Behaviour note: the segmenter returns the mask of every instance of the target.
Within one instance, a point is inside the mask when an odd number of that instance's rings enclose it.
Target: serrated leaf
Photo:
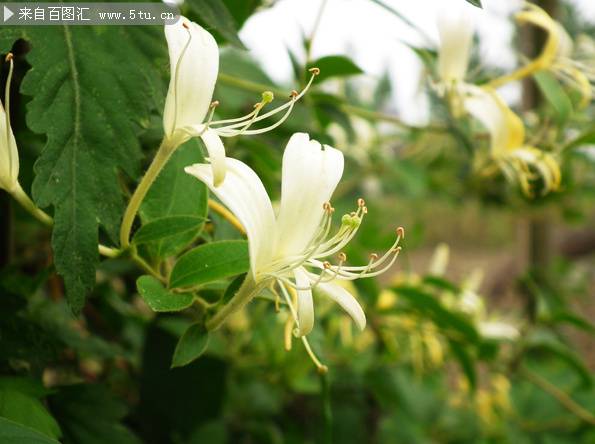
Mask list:
[[[483,8],[481,1],[482,0],[466,0],[466,1],[474,6],[478,7],[479,8]]]
[[[329,78],[336,77],[342,77],[360,74],[364,71],[350,59],[348,57],[340,55],[332,55],[320,58],[308,64],[307,68],[316,67],[320,69],[320,73],[316,79],[317,82],[321,82]]]
[[[196,216],[170,216],[156,219],[142,226],[135,234],[133,240],[136,245],[163,240],[172,237],[192,232],[194,237],[198,234],[198,232],[204,223],[205,218]]]
[[[191,11],[198,15],[203,22],[209,27],[213,28],[227,41],[237,47],[245,49],[245,48],[238,35],[237,27],[234,18],[222,0],[187,0],[186,4],[190,7]]]
[[[206,219],[207,213],[208,192],[204,184],[184,172],[184,167],[195,163],[199,163],[204,161],[201,149],[197,140],[192,140],[178,148],[151,187],[141,207],[140,215],[144,225],[165,217],[182,216],[191,216]],[[158,257],[162,258],[175,255],[196,238],[197,232],[187,231],[158,241],[151,245],[151,252]]]
[[[30,394],[24,393],[8,387],[0,387],[0,416],[31,428],[51,438],[61,438],[61,431],[59,425],[47,410],[40,400]]]
[[[0,441],[4,444],[59,444],[59,441],[50,438],[29,427],[23,425],[2,417],[0,417]]]
[[[214,242],[197,247],[180,257],[173,268],[170,278],[170,286],[173,288],[194,286],[203,284],[247,272],[249,268],[248,243],[242,240],[235,241],[226,241]]]
[[[192,324],[186,331],[179,340],[173,355],[171,368],[178,367],[186,365],[198,358],[205,352],[208,346],[209,338],[209,333],[202,324]]]
[[[46,135],[47,143],[35,165],[36,176],[33,185],[33,196],[41,208],[54,207],[54,226],[52,241],[56,269],[64,279],[71,308],[77,312],[82,308],[86,293],[93,287],[97,261],[98,227],[102,226],[112,239],[116,238],[123,205],[117,174],[120,169],[132,176],[137,174],[140,155],[138,136],[141,127],[147,120],[154,105],[155,87],[161,77],[153,59],[137,46],[136,39],[139,33],[155,34],[155,28],[59,26],[28,28],[25,37],[33,47],[27,58],[32,67],[22,82],[22,92],[33,97],[27,108],[27,124],[32,131]],[[156,47],[164,49],[166,45],[157,43]]]
[[[555,114],[556,121],[560,124],[564,124],[571,115],[573,111],[572,102],[556,78],[546,71],[540,71],[534,74],[534,77],[539,88],[544,97],[551,106]]]
[[[170,292],[165,289],[159,280],[149,275],[145,275],[138,278],[136,283],[138,291],[141,296],[150,307],[153,310],[157,312],[169,312],[180,311],[192,305],[194,298],[192,294],[186,293],[179,294]]]

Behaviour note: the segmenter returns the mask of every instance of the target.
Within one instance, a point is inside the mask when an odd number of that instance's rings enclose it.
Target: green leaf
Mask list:
[[[207,350],[209,339],[209,332],[204,327],[204,325],[198,323],[190,326],[182,336],[179,341],[175,349],[171,367],[180,367],[188,364],[201,356]]]
[[[200,246],[190,251],[179,258],[172,271],[170,279],[170,285],[172,288],[194,286],[203,284],[247,272],[249,267],[248,242],[241,240],[227,241],[214,242]]]
[[[159,280],[149,275],[145,275],[138,278],[136,283],[138,291],[141,296],[150,307],[153,310],[157,312],[167,312],[180,311],[192,305],[194,298],[192,294],[187,293],[179,294],[170,292],[165,289]]]
[[[423,279],[423,283],[441,290],[445,290],[451,292],[455,294],[460,294],[460,289],[454,284],[441,277],[437,276],[430,275],[426,275]]]
[[[564,311],[560,311],[555,313],[551,315],[550,322],[555,324],[566,323],[572,325],[577,328],[585,331],[592,334],[595,334],[595,325],[588,320],[580,316],[570,312]]]
[[[364,71],[347,57],[339,55],[332,55],[323,57],[312,62],[307,67],[308,69],[314,67],[320,68],[320,73],[317,77],[316,81],[321,82],[329,78],[336,77],[342,77],[360,74]]]
[[[164,47],[162,34],[154,27],[56,27],[27,28],[25,37],[33,47],[27,58],[32,67],[22,82],[21,92],[34,97],[27,106],[27,124],[32,131],[47,136],[47,142],[35,166],[36,175],[32,189],[37,204],[43,208],[54,206],[54,226],[52,240],[56,270],[64,279],[70,306],[76,313],[83,307],[86,293],[93,287],[97,262],[98,226],[102,226],[112,239],[116,239],[123,203],[117,174],[119,169],[132,176],[137,175],[140,157],[138,135],[142,126],[147,123],[161,79],[152,54],[144,53],[136,40],[147,39],[161,51]]]
[[[140,211],[142,221],[145,225],[159,219],[176,216],[191,216],[206,220],[208,207],[208,194],[206,186],[195,178],[184,172],[184,167],[196,163],[204,162],[204,158],[198,141],[194,139],[186,143],[176,150],[147,194]],[[197,231],[191,230],[164,238],[151,244],[151,253],[161,258],[175,255],[195,239],[198,234]]]
[[[475,367],[473,358],[465,348],[465,347],[455,341],[450,340],[449,344],[454,356],[459,363],[469,383],[471,390],[475,390],[476,388],[477,379]]]
[[[222,0],[187,0],[186,4],[190,7],[191,11],[198,15],[203,22],[208,26],[213,28],[227,41],[237,47],[245,49],[245,48],[238,35],[237,27],[234,18]]]
[[[534,77],[541,92],[554,111],[557,123],[561,125],[565,123],[571,115],[573,111],[572,102],[556,78],[546,71],[540,71],[534,74]]]
[[[466,0],[466,1],[474,6],[478,7],[479,8],[483,8],[481,1],[482,0]]]
[[[430,294],[424,292],[412,286],[398,286],[393,288],[396,293],[407,301],[406,302],[421,313],[427,315],[442,329],[447,330],[451,330],[460,337],[456,339],[464,339],[469,342],[473,343],[477,343],[479,339],[479,335],[473,324],[461,314],[449,311],[440,301]]]
[[[40,400],[33,396],[7,387],[0,387],[0,416],[36,430],[51,438],[61,438],[61,433],[60,427],[44,406]]]
[[[192,232],[195,237],[204,223],[205,218],[197,216],[170,216],[156,219],[142,226],[134,235],[133,242],[138,245],[146,243],[159,241],[171,237]]]
[[[115,398],[105,386],[97,384],[76,384],[61,387],[57,393],[49,398],[50,407],[61,425],[65,443],[103,444],[107,443],[122,444],[142,444],[137,436],[128,429],[121,421],[128,415],[128,407],[122,400]]]
[[[4,444],[59,444],[59,441],[50,438],[30,428],[0,416],[0,442]]]
[[[536,330],[526,337],[526,351],[550,354],[556,357],[567,364],[570,369],[574,370],[576,374],[580,377],[583,386],[587,387],[592,386],[593,378],[591,373],[579,355],[566,345],[558,340],[551,332],[544,330]]]

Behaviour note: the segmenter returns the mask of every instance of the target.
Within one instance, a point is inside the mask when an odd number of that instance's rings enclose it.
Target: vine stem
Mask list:
[[[221,204],[209,198],[208,203],[209,208],[224,218],[242,234],[246,234],[245,230],[243,226],[236,216]]]
[[[10,192],[11,196],[27,211],[42,223],[48,226],[53,226],[53,218],[35,205],[35,204],[22,188],[18,181],[14,188]],[[100,244],[98,246],[98,250],[100,254],[107,257],[114,258],[120,255],[121,251],[117,249],[111,248]]]
[[[269,285],[270,281],[269,279],[264,279],[258,282],[255,281],[250,269],[247,274],[245,279],[235,295],[231,299],[231,300],[218,311],[206,322],[205,326],[208,331],[212,331],[221,327],[228,317],[242,308],[249,302],[262,290]]]
[[[169,142],[169,139],[164,138],[160,145],[158,150],[152,162],[133,194],[129,202],[124,214],[120,231],[120,243],[123,250],[129,248],[130,244],[130,234],[133,222],[142,202],[151,186],[175,150],[175,146]]]
[[[17,182],[14,188],[10,192],[13,198],[27,211],[37,219],[44,224],[49,226],[53,225],[53,221],[51,217],[46,213],[42,210],[38,208],[28,195],[25,193],[20,184]]]
[[[570,396],[550,382],[536,373],[529,370],[526,367],[521,370],[522,375],[528,380],[552,396],[564,407],[583,421],[591,425],[595,425],[595,415],[573,400]]]

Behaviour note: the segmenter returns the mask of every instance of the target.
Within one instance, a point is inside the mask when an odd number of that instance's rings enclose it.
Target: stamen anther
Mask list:
[[[368,211],[367,207],[363,206],[362,208],[362,212],[363,214],[367,214],[368,212]]]
[[[296,90],[292,90],[289,96],[290,99],[296,99],[299,94]]]
[[[357,203],[360,208],[365,206],[365,202],[363,198],[358,198]]]
[[[315,76],[319,75],[320,73],[320,69],[317,67],[313,67],[307,70]]]
[[[338,254],[339,261],[341,262],[345,262],[347,259],[346,253],[342,252]]]
[[[216,101],[211,102],[210,107],[212,109],[217,108],[215,107],[219,106],[220,102],[218,100],[214,100]]]
[[[10,52],[6,54],[5,61],[8,62],[12,60],[13,60],[14,55],[12,55],[14,54]]]
[[[274,100],[274,96],[273,92],[269,91],[264,91],[262,94],[262,101],[261,103],[263,106],[273,101]]]
[[[405,231],[403,227],[398,227],[396,231],[397,235],[401,237],[401,239],[404,239],[405,237]]]
[[[326,261],[324,262],[323,263],[323,268],[327,270],[330,269],[332,265],[331,266],[330,262]]]
[[[182,25],[185,29],[189,29],[189,25],[185,22],[183,22]]]
[[[370,257],[369,255],[371,261],[376,261],[378,258],[379,257],[378,254],[374,253],[372,253],[371,255],[370,253]]]

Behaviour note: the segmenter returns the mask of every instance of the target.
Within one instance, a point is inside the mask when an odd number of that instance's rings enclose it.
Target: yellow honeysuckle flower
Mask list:
[[[591,82],[595,81],[595,46],[591,39],[583,37],[584,45],[576,45],[561,24],[553,19],[545,10],[532,3],[525,3],[524,8],[515,15],[516,21],[521,24],[529,24],[543,29],[547,34],[547,38],[540,54],[524,66],[512,73],[495,79],[488,84],[491,88],[496,88],[508,82],[521,79],[541,70],[548,70],[564,83],[570,87],[579,91],[582,97],[580,107],[587,106],[595,93]]]
[[[558,163],[552,155],[537,148],[525,144],[525,130],[522,120],[510,109],[492,88],[468,87],[469,94],[464,101],[466,110],[484,125],[490,134],[491,144],[490,152],[492,157],[508,181],[519,183],[526,196],[533,196],[532,181],[540,176],[544,183],[543,194],[557,190],[561,181],[561,173]]]

